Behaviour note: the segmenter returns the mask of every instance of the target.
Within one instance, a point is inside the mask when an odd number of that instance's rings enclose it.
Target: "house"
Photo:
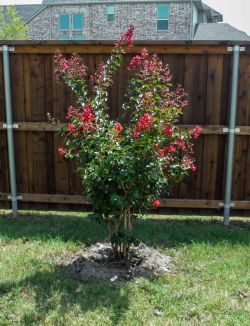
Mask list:
[[[35,40],[113,40],[132,23],[136,29],[135,39],[140,40],[245,40],[249,41],[250,37],[245,33],[236,29],[231,25],[222,23],[224,17],[215,10],[204,4],[202,0],[87,0],[43,0],[42,5],[19,5],[15,7],[22,20],[29,26],[29,38]]]

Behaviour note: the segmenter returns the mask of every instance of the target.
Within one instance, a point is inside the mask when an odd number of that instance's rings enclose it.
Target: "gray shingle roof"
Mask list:
[[[202,23],[198,25],[194,36],[194,40],[201,40],[206,41],[210,40],[219,41],[250,41],[250,36],[245,33],[246,32],[241,31],[226,23]]]
[[[37,4],[33,5],[18,5],[10,6],[16,9],[17,14],[21,19],[24,23],[25,22],[37,12],[41,7],[41,5],[40,4],[36,5]],[[4,13],[6,13],[5,9],[6,11],[7,6],[0,6],[4,8]]]
[[[221,22],[223,21],[223,15],[214,9],[204,3],[203,4],[203,9],[208,12],[210,12],[210,14],[213,18],[215,16],[218,18],[217,23],[218,21]]]
[[[37,4],[39,5],[18,5],[14,6],[16,10],[18,15],[20,16],[23,21],[25,21],[27,20],[37,12],[41,7],[41,5]]]
[[[105,3],[111,0],[44,0],[42,2],[43,5],[48,4],[59,4],[68,3],[66,4],[74,3],[78,3],[95,2],[103,2]],[[143,0],[112,0],[112,1],[120,3],[118,2],[120,1],[129,1],[134,2],[143,1]],[[173,2],[184,2],[188,0],[186,0],[170,0]],[[194,2],[200,2],[203,0],[191,0]],[[147,0],[144,0],[145,1],[143,2],[147,2]]]

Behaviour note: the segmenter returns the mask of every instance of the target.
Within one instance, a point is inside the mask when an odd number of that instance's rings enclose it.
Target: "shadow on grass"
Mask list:
[[[21,324],[28,325],[41,324],[47,316],[52,315],[56,312],[61,319],[56,322],[65,326],[65,320],[74,314],[79,315],[79,309],[82,316],[90,313],[101,314],[105,316],[106,307],[113,326],[119,325],[130,304],[131,287],[129,285],[111,286],[106,283],[80,283],[72,279],[64,268],[55,266],[53,271],[39,271],[18,282],[0,282],[0,295],[11,293],[13,300],[17,293],[25,293],[30,290],[35,301],[35,313],[27,313],[22,317]],[[155,219],[139,219],[136,224],[136,232],[142,241],[150,245],[162,247],[176,247],[195,242],[200,243],[219,244],[225,242],[232,244],[250,245],[250,226],[249,222],[241,224],[238,222],[232,223],[230,227],[224,227],[219,221],[206,221],[193,217],[188,220],[177,218]],[[106,225],[94,222],[88,217],[70,217],[49,215],[41,217],[30,216],[17,219],[0,218],[0,238],[7,240],[21,239],[25,242],[31,240],[49,241],[53,239],[67,242],[72,241],[76,243],[92,244],[98,241],[104,241],[106,236]]]
[[[96,310],[99,315],[100,310],[108,308],[112,325],[117,326],[123,314],[129,307],[129,286],[111,286],[107,283],[80,283],[71,278],[64,268],[56,266],[53,272],[38,272],[29,277],[19,282],[5,283],[0,283],[0,289],[3,295],[9,292],[16,293],[28,292],[30,288],[35,301],[35,313],[24,314],[20,322],[23,325],[34,325],[38,322],[45,322],[44,319],[56,310],[57,315],[56,317],[58,325],[66,325],[66,317],[71,318],[75,315],[79,315],[79,313],[83,316],[88,312],[92,313]]]
[[[161,219],[153,218],[145,219],[138,219],[135,226],[135,231],[138,238],[149,245],[163,247],[174,247],[195,242],[217,244],[225,241],[232,244],[250,244],[250,223],[236,221],[232,222],[230,227],[224,227],[220,221],[212,220],[204,220],[192,217],[190,219],[170,218]],[[70,241],[87,245],[107,240],[107,231],[104,223],[98,223],[92,220],[91,214],[84,217],[66,217],[62,215],[52,216],[54,215],[21,217],[15,220],[4,217],[0,218],[0,237],[7,239],[22,239],[25,241],[35,239],[46,241],[52,239],[57,239],[65,242]]]

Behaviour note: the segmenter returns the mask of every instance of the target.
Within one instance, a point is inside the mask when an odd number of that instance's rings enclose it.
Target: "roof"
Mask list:
[[[72,4],[76,3],[79,4],[83,3],[83,4],[87,2],[87,3],[91,3],[91,2],[95,3],[98,2],[96,3],[118,2],[116,3],[123,2],[154,2],[154,0],[114,0],[43,0],[42,3],[43,5],[52,4]],[[188,0],[167,0],[167,2],[185,2]],[[191,0],[194,2],[202,2],[202,0]],[[158,0],[156,0],[157,3]],[[164,0],[162,0],[163,3]]]
[[[32,5],[17,5],[9,6],[16,9],[17,14],[21,19],[21,20],[25,22],[37,12],[41,7],[41,5],[39,4],[36,4]],[[4,12],[8,6],[0,6],[4,8]]]
[[[214,9],[203,3],[203,7],[204,11],[205,11],[211,15],[211,17],[217,17],[217,22],[222,22],[223,20],[223,15]]]
[[[225,41],[250,41],[250,36],[245,33],[226,23],[200,23],[202,24],[197,24],[197,26],[196,31],[194,36],[194,40],[198,40],[207,41],[211,40],[216,41],[216,40]]]

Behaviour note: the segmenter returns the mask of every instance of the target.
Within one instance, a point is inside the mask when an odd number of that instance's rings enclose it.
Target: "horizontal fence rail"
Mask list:
[[[56,204],[58,208],[68,209],[71,205],[88,205],[81,183],[77,175],[74,162],[68,162],[57,154],[57,148],[62,145],[62,139],[57,135],[58,126],[47,122],[47,113],[51,113],[56,120],[62,124],[66,123],[65,118],[68,105],[75,104],[75,97],[67,87],[56,82],[53,73],[53,54],[58,49],[64,53],[79,53],[88,67],[89,75],[93,73],[100,62],[107,59],[112,49],[112,42],[7,42],[10,48],[11,88],[13,113],[13,126],[16,162],[17,190],[21,208],[49,208]],[[180,184],[173,187],[161,202],[161,206],[167,208],[222,209],[225,189],[228,128],[232,73],[232,48],[234,43],[222,42],[150,42],[136,42],[135,46],[124,57],[123,63],[118,73],[114,75],[114,84],[110,90],[109,103],[111,119],[118,119],[122,114],[121,108],[126,90],[128,75],[127,66],[134,54],[146,47],[150,53],[157,53],[165,64],[169,64],[173,77],[173,85],[182,84],[187,92],[189,104],[179,124],[180,128],[190,130],[196,125],[202,126],[202,137],[195,142],[195,155],[198,167],[198,171],[189,176]],[[241,43],[237,113],[232,199],[232,209],[250,210],[250,43]],[[10,178],[8,166],[7,133],[5,113],[5,103],[2,55],[0,51],[0,207],[8,207],[10,192]]]

